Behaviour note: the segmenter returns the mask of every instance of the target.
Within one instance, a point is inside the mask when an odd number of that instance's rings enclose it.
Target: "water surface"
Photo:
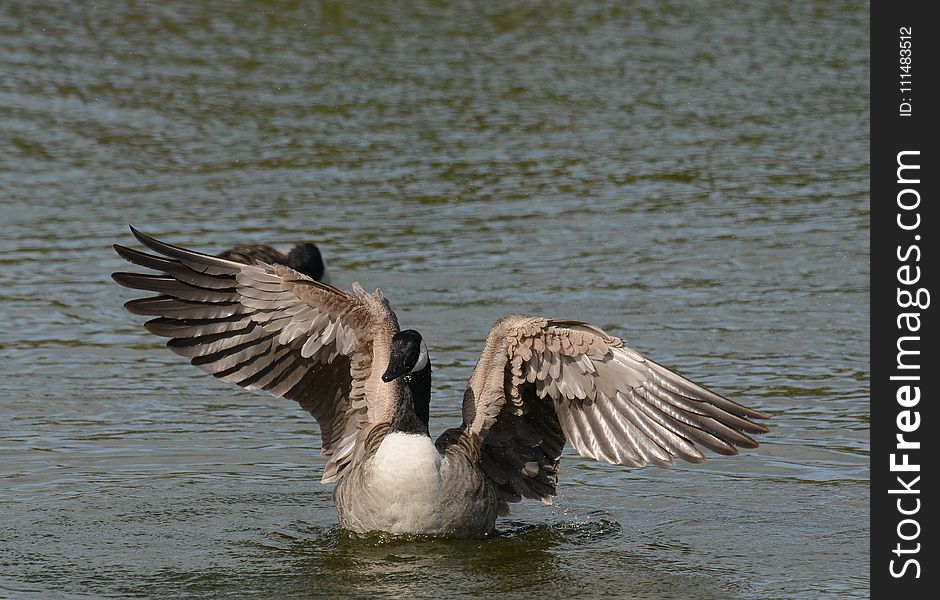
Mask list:
[[[741,598],[855,598],[868,596],[868,309],[868,8],[866,4],[793,2],[747,6],[731,2],[505,4],[415,2],[399,8],[324,2],[1,3],[0,13],[0,314],[0,597],[459,597],[483,593],[508,597]],[[317,482],[323,467],[316,424],[296,406],[215,381],[164,349],[120,305],[135,295],[111,283],[110,272],[130,268],[111,252],[112,242],[133,245],[127,223],[169,241],[214,252],[238,242],[291,243],[308,238],[322,246],[334,282],[383,288],[404,326],[420,329],[430,343],[436,374],[431,429],[436,433],[459,422],[459,400],[486,333],[497,317],[514,311],[591,321],[705,385],[774,416],[760,448],[697,466],[614,468],[565,454],[556,505],[519,504],[494,539],[473,542],[349,535],[337,529],[329,488]]]

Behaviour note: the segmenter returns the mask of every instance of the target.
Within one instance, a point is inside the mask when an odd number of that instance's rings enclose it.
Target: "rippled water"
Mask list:
[[[481,593],[510,597],[761,598],[852,598],[868,596],[868,310],[868,6],[855,3],[559,3],[537,5],[417,2],[398,8],[321,2],[0,3],[0,314],[0,596],[321,597],[459,597]],[[120,305],[134,294],[111,283],[110,272],[128,267],[110,251],[114,241],[133,245],[127,223],[175,243],[216,252],[237,242],[315,240],[323,249],[334,281],[383,288],[405,327],[419,328],[430,341],[436,367],[432,431],[458,423],[460,394],[490,325],[503,313],[524,312],[592,320],[659,361],[775,417],[760,448],[696,467],[618,469],[565,455],[556,505],[519,504],[497,538],[473,542],[348,535],[337,529],[314,422],[294,405],[217,382],[165,350]]]

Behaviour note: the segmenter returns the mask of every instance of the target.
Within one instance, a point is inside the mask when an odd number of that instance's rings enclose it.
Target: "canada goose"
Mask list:
[[[164,243],[130,228],[138,240],[158,256],[115,245],[116,252],[130,262],[161,272],[157,275],[114,272],[113,279],[124,286],[161,294],[125,303],[131,313],[157,316],[144,325],[151,333],[170,338],[167,347],[218,378],[299,402],[320,423],[323,455],[329,457],[321,482],[337,482],[333,495],[341,526],[356,532],[378,531],[476,537],[493,533],[497,516],[508,513],[508,504],[524,497],[552,503],[562,448],[568,441],[582,456],[627,466],[671,465],[676,457],[696,464],[706,460],[698,445],[728,456],[759,444],[746,434],[769,431],[749,419],[768,417],[712,392],[647,359],[598,327],[577,321],[513,315],[500,319],[489,333],[463,397],[463,423],[432,441],[428,428],[432,365],[422,336],[414,330],[400,330],[397,318],[379,289],[369,295],[356,283],[350,292],[320,283],[281,265],[245,265]]]
[[[285,265],[317,281],[327,281],[324,264],[320,250],[315,244],[308,242],[296,244],[289,252],[283,252],[265,244],[245,245],[239,245],[218,254],[216,256],[236,262],[247,264],[257,264],[261,262]]]

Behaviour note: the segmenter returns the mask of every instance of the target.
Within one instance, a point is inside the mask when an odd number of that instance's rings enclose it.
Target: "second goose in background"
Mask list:
[[[254,265],[260,262],[285,265],[317,281],[327,281],[324,264],[320,250],[315,244],[308,242],[298,244],[287,252],[276,249],[268,245],[261,244],[249,245],[239,245],[219,253],[218,257],[244,264]]]

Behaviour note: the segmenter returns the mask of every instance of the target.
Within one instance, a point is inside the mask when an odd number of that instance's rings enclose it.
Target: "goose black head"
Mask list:
[[[382,380],[387,383],[405,375],[410,382],[412,374],[420,373],[429,367],[428,351],[419,332],[412,330],[404,330],[394,335],[391,342],[390,360],[386,371],[382,376]]]
[[[391,423],[389,431],[428,435],[431,376],[431,369],[427,348],[418,332],[413,330],[404,330],[392,337],[389,366],[381,378],[386,384],[400,378],[405,384],[401,402]]]
[[[296,245],[288,254],[286,265],[320,282],[325,274],[325,266],[320,251],[316,245],[308,242]]]

